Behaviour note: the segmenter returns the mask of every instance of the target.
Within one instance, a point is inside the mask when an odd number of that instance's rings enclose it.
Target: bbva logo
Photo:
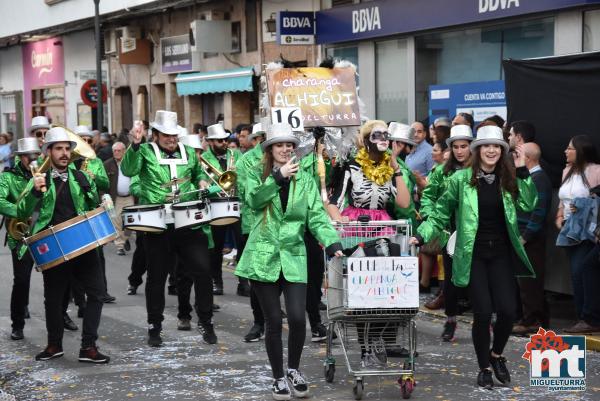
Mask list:
[[[307,17],[284,17],[282,22],[284,28],[310,28],[311,26],[311,20]]]
[[[479,13],[493,12],[499,10],[497,9],[503,10],[511,8],[511,7],[515,8],[520,7],[519,0],[479,0]]]
[[[377,29],[381,30],[381,23],[379,9],[378,5],[373,7],[365,8],[357,10],[352,11],[352,32],[355,33],[370,31]]]

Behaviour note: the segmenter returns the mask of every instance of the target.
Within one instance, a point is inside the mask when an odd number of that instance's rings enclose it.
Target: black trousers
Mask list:
[[[10,306],[12,325],[12,329],[23,329],[25,324],[25,311],[29,303],[30,282],[33,265],[33,261],[29,252],[26,253],[20,261],[15,248],[11,252],[13,268],[13,284],[11,296],[11,302]]]
[[[198,308],[197,302],[198,298],[197,294],[201,291],[201,284],[193,279],[193,277],[185,273],[178,260],[176,264],[175,271],[177,272],[178,316],[179,319],[192,319],[191,313],[193,310]],[[194,308],[192,306],[190,301],[191,299],[191,290],[194,286],[195,299]]]
[[[67,290],[64,295],[63,302],[63,310],[66,315],[69,304],[72,298],[74,302],[78,307],[85,309],[87,304],[83,285],[76,277],[72,276]],[[103,246],[96,248],[99,265],[101,269],[105,291],[104,296],[108,296],[107,287],[107,281],[105,271],[105,260],[103,250]]]
[[[250,285],[250,303],[253,315],[254,323],[264,327],[264,316],[254,289],[254,286]],[[237,263],[242,255],[249,236],[248,234],[243,234],[239,243],[236,257]]]
[[[322,295],[322,290],[321,290],[324,272],[324,256],[323,251],[315,237],[311,233],[307,231],[304,237],[307,254],[307,287],[306,310],[309,320],[310,325],[313,330],[321,323],[321,318],[319,309],[319,305]]]
[[[210,269],[213,282],[217,287],[223,287],[222,269],[223,257],[223,252],[227,230],[231,228],[234,230],[234,236],[236,239],[240,238],[241,229],[240,225],[240,221],[229,225],[219,226],[211,226],[214,246],[209,252],[210,256]]]
[[[458,290],[456,286],[452,283],[452,258],[447,254],[445,247],[442,252],[443,257],[444,269],[444,297],[445,313],[447,317],[453,317],[457,316],[458,312]]]
[[[133,254],[131,266],[131,272],[128,278],[129,284],[134,287],[140,286],[143,282],[143,276],[147,270],[146,258],[144,248],[144,239],[145,233],[137,231],[136,234],[136,248]]]
[[[164,319],[163,315],[165,304],[165,286],[169,271],[178,259],[181,263],[181,273],[193,277],[194,281],[199,283],[199,290],[196,295],[198,308],[198,314],[202,322],[210,322],[212,318],[212,307],[213,299],[211,278],[208,261],[208,239],[201,230],[183,229],[175,230],[170,224],[168,229],[160,233],[147,233],[144,238],[144,245],[148,269],[146,285],[146,304],[149,324],[160,325]]]
[[[512,327],[517,315],[517,284],[514,271],[513,260],[514,252],[508,238],[503,241],[482,243],[476,242],[473,253],[469,286],[469,292],[473,310],[474,318],[472,329],[472,338],[480,369],[489,368],[490,336],[490,328],[492,313],[496,312],[497,318],[493,331],[494,335],[492,349],[494,353],[501,355],[512,331]]]
[[[103,305],[102,299],[105,294],[105,287],[96,249],[92,250],[43,272],[44,290],[44,299],[46,319],[46,325],[48,333],[48,345],[55,345],[62,346],[62,340],[64,331],[63,314],[63,299],[71,278],[74,277],[81,282],[87,299],[87,306],[83,317],[82,340],[81,346],[85,348],[94,345],[98,337],[98,330]]]
[[[540,325],[544,326],[549,322],[548,309],[544,295],[545,267],[545,255],[546,249],[545,242],[546,238],[543,234],[535,237],[530,241],[525,244],[525,250],[536,274],[536,278],[528,278],[524,277],[518,279],[520,294],[520,298],[522,305],[522,323],[526,325]]]
[[[265,317],[266,326],[265,331],[265,344],[274,379],[284,377],[283,362],[282,327],[282,317],[280,299],[282,292],[285,300],[289,330],[288,339],[288,368],[298,370],[305,339],[306,331],[305,305],[306,299],[306,284],[300,283],[293,283],[286,281],[282,274],[277,282],[269,283],[250,280],[251,287],[253,287]]]

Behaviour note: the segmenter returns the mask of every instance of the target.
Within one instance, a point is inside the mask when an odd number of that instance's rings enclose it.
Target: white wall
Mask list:
[[[22,51],[20,45],[12,47],[0,49],[0,92],[15,91],[23,91],[23,78],[22,55]]]
[[[93,17],[95,12],[93,0],[68,0],[49,6],[42,0],[1,0],[0,5],[0,38],[41,29]],[[100,14],[106,14],[159,1],[155,0],[100,0]]]

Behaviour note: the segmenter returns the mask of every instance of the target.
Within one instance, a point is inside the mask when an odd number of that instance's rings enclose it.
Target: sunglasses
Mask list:
[[[93,138],[85,137],[87,138],[83,138],[83,139],[86,143],[91,144],[93,143]]]
[[[389,134],[387,131],[381,132],[383,131],[374,131],[370,134],[369,138],[371,142],[381,141],[385,141],[389,140]]]
[[[211,139],[214,141],[220,143],[227,142],[227,139]]]
[[[45,135],[46,134],[42,131],[36,131],[35,134],[36,138],[43,138]]]

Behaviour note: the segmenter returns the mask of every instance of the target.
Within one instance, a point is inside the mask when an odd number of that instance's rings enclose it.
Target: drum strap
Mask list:
[[[181,155],[181,159],[173,159],[163,158],[157,144],[153,142],[149,142],[153,149],[156,157],[160,165],[168,165],[171,179],[177,179],[177,165],[185,165],[188,163],[187,154],[185,147],[182,143],[178,143],[179,151]],[[172,191],[178,190],[178,185],[173,185]]]

